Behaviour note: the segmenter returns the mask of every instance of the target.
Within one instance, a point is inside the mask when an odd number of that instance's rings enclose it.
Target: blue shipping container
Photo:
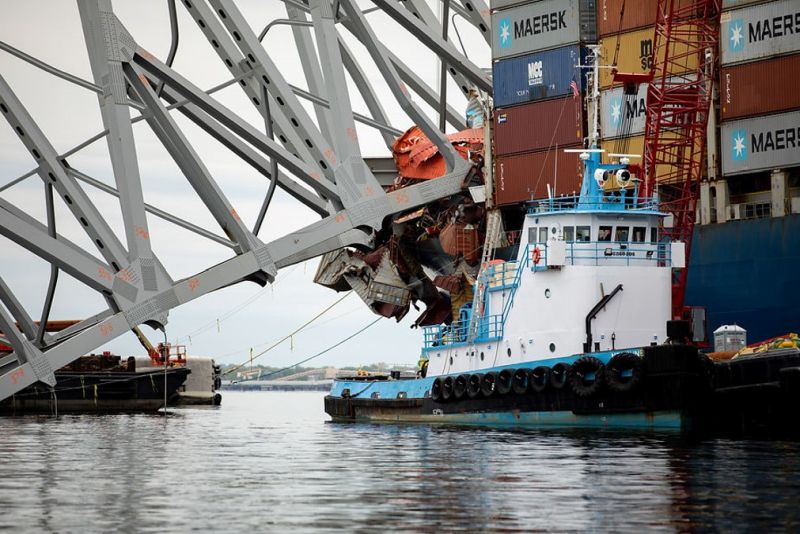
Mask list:
[[[580,92],[587,86],[586,77],[589,69],[581,69],[577,66],[584,64],[588,50],[577,45],[573,45],[552,50],[534,53],[524,56],[496,61],[493,66],[494,104],[496,108],[569,95],[572,91],[571,82],[575,81]]]

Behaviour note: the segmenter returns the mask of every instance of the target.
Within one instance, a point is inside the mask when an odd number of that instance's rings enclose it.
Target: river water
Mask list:
[[[597,431],[542,431],[431,426],[332,424],[323,411],[323,393],[275,392],[225,392],[222,407],[176,409],[166,418],[154,415],[73,416],[0,418],[0,529],[49,532],[122,531],[355,531],[359,532],[459,530],[478,531],[640,531],[644,529],[670,531],[764,530],[797,531],[800,527],[800,443],[717,439],[699,441],[668,434]]]

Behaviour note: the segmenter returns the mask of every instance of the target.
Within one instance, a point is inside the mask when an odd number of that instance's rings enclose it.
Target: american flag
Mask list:
[[[575,80],[573,79],[570,83],[570,87],[572,91],[573,97],[574,99],[579,97],[580,93],[578,86]]]

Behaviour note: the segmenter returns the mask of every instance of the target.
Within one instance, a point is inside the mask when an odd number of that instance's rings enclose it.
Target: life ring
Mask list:
[[[630,391],[637,387],[641,381],[643,372],[643,363],[641,357],[629,352],[623,352],[615,355],[611,358],[606,366],[606,378],[609,388],[613,391],[621,393]]]
[[[529,382],[529,376],[532,370],[525,368],[518,368],[514,373],[512,381],[512,389],[514,393],[520,395],[525,394],[528,388]]]
[[[535,247],[531,253],[531,260],[534,265],[538,265],[541,259],[541,251],[538,246],[536,247]]]
[[[570,370],[569,382],[576,395],[580,397],[588,397],[592,396],[598,392],[605,382],[605,365],[598,358],[591,356],[583,356],[574,362]]]
[[[442,393],[441,397],[443,401],[448,402],[453,396],[453,392],[454,380],[452,376],[446,376],[442,382]]]
[[[554,365],[550,370],[550,378],[549,382],[553,389],[558,390],[563,389],[566,385],[568,381],[569,371],[571,366],[567,363],[561,362]]]
[[[469,376],[467,384],[467,394],[469,398],[475,398],[479,396],[481,392],[481,388],[483,375],[479,373]]]
[[[532,393],[541,393],[546,389],[551,380],[551,369],[545,366],[538,366],[532,370],[529,376],[529,388]]]
[[[442,398],[442,379],[437,377],[433,382],[431,387],[430,394],[431,399],[436,402],[440,402]]]
[[[467,389],[468,382],[469,376],[462,374],[457,377],[454,381],[453,386],[453,395],[456,400],[462,399],[466,393]]]
[[[485,398],[491,397],[495,393],[496,389],[497,381],[498,377],[498,373],[493,371],[487,373],[483,375],[481,382],[481,392]]]
[[[496,389],[498,394],[502,395],[506,395],[511,392],[513,383],[514,373],[514,369],[502,369],[498,374],[496,385]]]

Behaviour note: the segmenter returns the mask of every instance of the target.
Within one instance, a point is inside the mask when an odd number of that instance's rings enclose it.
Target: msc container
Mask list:
[[[720,70],[720,107],[722,120],[730,120],[791,110],[800,107],[800,91],[797,86],[800,81],[800,53],[768,60],[725,67]]]
[[[756,5],[722,13],[720,35],[721,65],[727,65],[755,60],[800,51],[800,2],[796,0],[780,0],[769,3]]]
[[[534,53],[519,57],[500,60],[493,64],[493,94],[495,107],[502,107],[572,94],[571,82],[575,81],[579,92],[586,86],[587,69],[581,69],[576,66],[582,64],[586,56],[587,49],[574,45],[552,50]]]
[[[569,97],[532,103],[508,108],[496,109],[494,114],[495,144],[495,155],[504,155],[541,150],[551,147],[572,145],[582,142],[584,136],[583,129],[582,98]]]
[[[507,205],[548,197],[548,184],[553,195],[576,195],[580,192],[583,168],[577,153],[566,153],[560,146],[558,150],[543,151],[504,156],[500,156],[495,159],[495,201],[497,205]],[[581,148],[582,145],[575,145],[567,148]]]
[[[620,44],[617,65],[618,71],[622,73],[650,73],[653,57],[653,41],[656,29],[652,26],[641,30],[606,37],[600,40],[601,54],[607,64],[611,64],[614,59],[618,38]],[[696,70],[698,63],[698,55],[693,55],[685,60],[681,65],[672,67],[670,74],[677,75]],[[605,89],[613,85],[613,76],[610,69],[601,69],[599,78],[600,86]],[[687,53],[689,44],[680,44],[674,46],[676,54],[682,55]]]
[[[740,120],[723,123],[721,128],[722,168],[724,175],[733,175],[800,165],[800,110],[786,113]]]
[[[596,42],[596,11],[595,0],[541,0],[492,13],[492,27],[494,31],[492,42],[492,59],[507,58],[560,47],[571,44]]]

